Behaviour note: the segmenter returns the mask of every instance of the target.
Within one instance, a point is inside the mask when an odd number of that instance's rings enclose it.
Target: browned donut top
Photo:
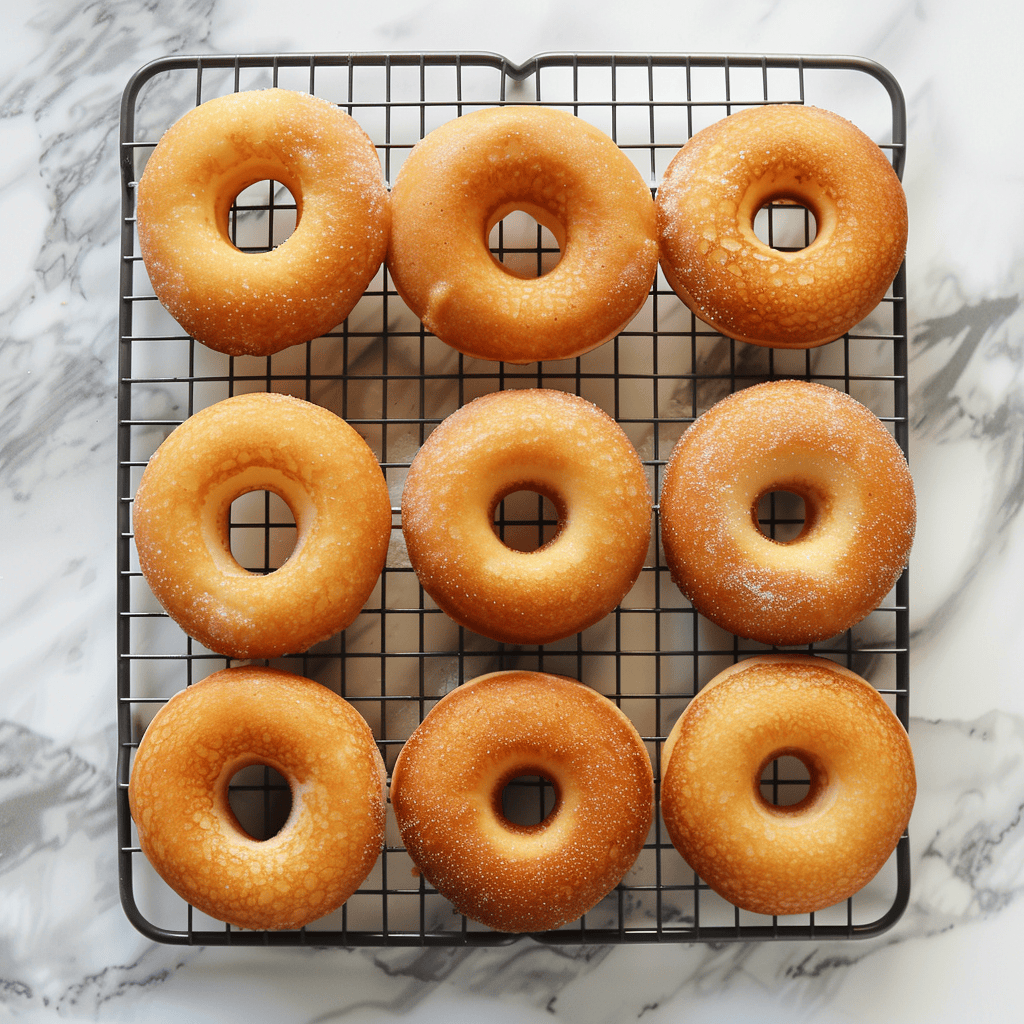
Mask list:
[[[217,672],[173,696],[147,728],[134,761],[129,788],[130,807],[143,852],[172,889],[204,913],[244,928],[295,929],[339,907],[361,883],[380,854],[384,832],[384,766],[367,723],[346,701],[317,682],[267,667],[238,667]],[[265,764],[281,772],[292,788],[292,812],[280,833],[259,842],[242,831],[228,803],[227,785],[240,767]]]
[[[662,268],[672,286],[696,315],[726,335],[751,343],[781,347],[810,347],[834,340],[862,319],[880,302],[903,260],[907,237],[907,205],[900,181],[882,150],[854,125],[830,111],[796,105],[773,105],[742,110],[698,132],[675,156],[659,187],[656,201]],[[808,247],[792,252],[778,251],[758,239],[752,225],[759,208],[774,200],[792,201],[811,209],[817,221],[817,235]]]
[[[632,162],[605,133],[564,111],[534,105],[476,110],[438,127],[417,144],[398,172],[392,192],[393,224],[387,262],[399,293],[428,329],[458,350],[476,357],[520,363],[577,356],[610,339],[632,319],[648,295],[657,265],[656,227],[650,190]],[[553,270],[534,280],[513,275],[492,257],[488,249],[488,233],[493,224],[512,209],[524,210],[553,230],[562,254]]]
[[[389,198],[375,148],[356,120],[325,99],[280,88],[236,93],[213,99],[188,112],[162,136],[139,181],[136,208],[140,249],[156,296],[189,333],[216,350],[232,354],[270,354],[330,331],[346,317],[385,258],[390,224]],[[248,186],[263,180],[278,181],[291,191],[299,211],[294,233],[272,251],[245,254],[234,247],[228,233],[228,213],[234,198]]]
[[[663,816],[672,841],[687,862],[716,891],[737,906],[762,914],[806,913],[836,904],[861,888],[881,869],[907,826],[917,791],[913,757],[906,731],[877,690],[852,671],[823,658],[794,655],[769,655],[745,660],[719,674],[690,702],[665,743],[661,795]],[[788,807],[771,805],[760,793],[759,778],[764,765],[785,754],[799,758],[809,773],[810,789],[803,801]]]
[[[551,929],[580,917],[616,885],[638,856],[652,820],[653,781],[649,756],[633,725],[612,701],[574,680],[535,672],[509,671],[482,676],[452,691],[435,706],[405,744],[393,772],[391,798],[408,851],[428,879],[461,913],[501,931],[518,932]],[[540,825],[529,829],[511,825],[500,815],[500,790],[509,779],[521,775],[544,775],[555,785],[558,806]]]
[[[859,621],[885,597],[905,567],[914,536],[916,507],[913,484],[904,455],[888,430],[865,406],[832,387],[801,381],[773,381],[742,390],[715,404],[684,432],[671,456],[660,500],[661,536],[672,578],[700,612],[730,632],[772,644],[803,644],[835,635]],[[780,489],[803,496],[809,525],[795,540],[781,544],[762,534],[754,520],[760,496]]]

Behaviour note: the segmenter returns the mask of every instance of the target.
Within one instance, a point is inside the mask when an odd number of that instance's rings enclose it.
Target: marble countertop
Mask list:
[[[1021,1000],[1015,950],[1024,921],[1024,684],[1015,654],[1022,609],[1024,445],[1020,142],[1024,103],[1013,60],[1024,16],[1010,0],[964,9],[950,0],[890,4],[870,0],[825,18],[811,2],[584,3],[580,0],[522,0],[514,17],[489,5],[441,0],[344,11],[337,5],[299,0],[285,9],[262,0],[103,0],[73,7],[64,0],[31,0],[12,14],[0,47],[0,222],[5,229],[0,286],[0,641],[6,654],[0,678],[0,1010],[23,1019],[360,1021],[661,1021],[946,1021],[1008,1017]],[[908,258],[911,460],[920,507],[911,567],[912,735],[920,789],[910,828],[913,881],[909,909],[892,931],[865,941],[547,948],[525,939],[496,949],[313,950],[193,948],[153,944],[130,927],[118,900],[114,775],[116,362],[119,229],[118,114],[122,88],[136,68],[164,54],[329,51],[494,51],[517,61],[548,51],[858,54],[892,70],[906,94],[909,123],[905,184],[912,218]]]

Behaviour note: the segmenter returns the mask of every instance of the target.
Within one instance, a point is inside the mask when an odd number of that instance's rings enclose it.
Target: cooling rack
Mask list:
[[[421,442],[446,415],[480,394],[506,388],[543,386],[580,393],[614,416],[638,448],[657,497],[670,449],[689,423],[725,394],[768,378],[791,377],[820,381],[850,393],[877,413],[906,452],[908,433],[905,275],[902,269],[877,311],[840,340],[809,351],[774,351],[724,339],[692,316],[659,275],[640,314],[615,340],[580,358],[523,367],[468,359],[437,341],[403,305],[383,269],[348,318],[327,336],[267,358],[221,356],[187,337],[154,298],[138,249],[134,220],[134,186],[161,133],[192,106],[223,93],[275,85],[323,95],[351,114],[374,140],[389,184],[414,143],[436,125],[476,108],[509,102],[558,106],[600,127],[619,144],[654,190],[672,155],[696,130],[744,106],[775,102],[815,104],[841,112],[876,139],[901,174],[905,155],[905,110],[899,85],[883,67],[858,58],[726,55],[546,54],[520,64],[488,53],[331,54],[168,57],[146,65],[130,80],[123,94],[120,145],[123,196],[118,399],[117,673],[119,874],[122,902],[132,924],[155,941],[211,945],[490,945],[514,941],[464,919],[413,870],[390,813],[385,848],[366,884],[338,911],[300,931],[262,933],[227,927],[185,904],[153,873],[139,848],[126,801],[134,750],[154,712],[176,691],[231,663],[187,638],[156,603],[139,571],[131,530],[131,503],[143,468],[162,439],[194,411],[232,394],[269,389],[320,403],[344,417],[371,444],[385,473],[393,504],[393,535],[386,568],[364,611],[347,631],[303,654],[270,662],[331,686],[356,706],[372,726],[389,771],[404,741],[436,700],[456,685],[485,672],[516,666],[580,678],[619,703],[643,735],[658,781],[662,740],[695,692],[726,665],[769,648],[723,632],[698,616],[670,581],[656,537],[638,583],[613,615],[580,635],[541,648],[495,644],[452,624],[420,590],[402,545],[399,505],[404,474]],[[843,904],[815,914],[775,918],[746,913],[720,900],[678,857],[657,817],[639,861],[618,888],[576,924],[533,937],[541,942],[574,944],[854,938],[878,934],[897,920],[909,899],[909,852],[907,835],[874,882]],[[907,574],[879,608],[847,634],[799,650],[831,658],[871,679],[906,725],[909,708]],[[231,545],[236,557],[253,572],[269,572],[286,558],[296,535],[289,510],[272,495],[257,491],[232,506]],[[279,244],[295,224],[296,202],[282,186],[268,182],[243,192],[231,212],[235,245],[254,252]],[[268,768],[255,768],[233,780],[231,802],[244,826],[256,837],[274,834],[291,803],[287,785]],[[525,273],[542,273],[558,255],[554,239],[523,213],[497,225],[490,241],[497,258]],[[496,526],[513,546],[537,546],[555,525],[553,509],[527,492],[510,497],[498,511]],[[813,236],[813,219],[801,208],[779,204],[760,212],[755,231],[776,248],[802,247]],[[540,820],[551,798],[545,782],[521,779],[506,792],[507,813],[520,821]],[[807,786],[802,765],[782,757],[762,777],[765,799],[792,803]],[[783,538],[799,524],[803,511],[780,493],[758,510],[764,532]]]

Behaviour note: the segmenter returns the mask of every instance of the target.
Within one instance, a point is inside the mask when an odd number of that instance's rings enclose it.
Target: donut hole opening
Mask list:
[[[779,808],[793,808],[809,801],[812,794],[812,772],[807,763],[799,757],[793,754],[786,753],[772,758],[762,768],[759,779],[759,791],[761,799],[767,804]]]
[[[808,247],[814,240],[817,234],[817,221],[814,214],[810,209],[791,199],[780,197],[772,200],[761,207],[754,217],[753,230],[758,239],[770,248],[782,252],[796,252]]]
[[[231,554],[237,563],[252,574],[266,575],[281,567],[296,547],[297,529],[294,516],[288,504],[276,493],[263,490],[254,490],[241,495],[231,503],[228,528]]]
[[[246,835],[257,841],[262,842],[272,838],[282,830],[289,817],[292,807],[292,791],[286,779],[273,767],[262,764],[252,764],[237,771],[231,778],[228,785],[228,802],[239,826]]]
[[[548,273],[557,266],[561,258],[561,250],[558,239],[553,231],[526,210],[515,208],[491,226],[488,236],[488,245],[493,257],[506,271],[519,278],[538,278]]]
[[[561,530],[561,517],[557,506],[549,496],[529,488],[523,488],[506,494],[496,503],[492,516],[495,533],[504,544],[513,550],[528,553],[539,550],[551,542]]]
[[[552,781],[545,776],[537,774],[524,774],[514,776],[505,783],[500,792],[500,814],[505,823],[515,830],[530,830],[539,829],[554,812],[558,804],[558,793]]]
[[[273,180],[263,180],[246,187],[235,198],[229,211],[227,228],[230,240],[240,251],[248,253],[258,253],[271,251],[287,240],[295,230],[298,222],[299,211],[295,196],[285,185]]]
[[[767,492],[758,499],[755,515],[755,521],[758,529],[766,537],[778,543],[791,543],[800,537],[807,527],[808,512],[806,502],[802,496],[791,491],[780,489]]]

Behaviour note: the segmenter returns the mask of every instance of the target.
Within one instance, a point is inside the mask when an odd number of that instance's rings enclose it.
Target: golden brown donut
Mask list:
[[[196,908],[218,920],[249,929],[296,929],[340,907],[360,885],[378,859],[384,840],[386,772],[368,725],[349,703],[317,682],[267,667],[226,668],[177,693],[159,711],[144,734],[133,763],[128,797],[142,852],[169,886]],[[287,780],[292,792],[292,810],[281,832],[263,842],[243,832],[228,803],[228,785],[236,771],[253,764],[271,766]]]
[[[906,731],[880,694],[857,674],[826,659],[799,655],[767,655],[740,662],[719,674],[691,701],[667,738],[662,757],[661,808],[671,841],[690,866],[714,890],[737,907],[762,914],[778,915],[814,912],[846,899],[870,881],[889,857],[908,824],[916,793],[913,757]],[[800,759],[809,771],[810,787],[806,797],[789,807],[773,805],[760,794],[759,781],[763,768],[784,754]]]
[[[449,617],[483,635],[506,643],[543,644],[572,635],[597,622],[616,607],[635,582],[643,566],[650,539],[651,497],[642,463],[622,429],[601,409],[572,394],[544,389],[524,389],[487,394],[454,412],[433,431],[412,462],[402,496],[402,528],[411,563],[424,589]],[[494,510],[504,497],[522,489],[548,496],[558,512],[559,532],[544,546],[530,553],[511,549],[498,538],[493,525]]]
[[[528,671],[504,671],[481,676],[448,693],[431,710],[401,750],[392,775],[391,800],[403,840],[413,860],[430,883],[464,915],[501,932],[533,932],[557,928],[584,915],[620,882],[643,848],[653,817],[653,775],[647,750],[631,722],[613,702],[573,679]],[[553,783],[556,806],[542,822],[530,826],[510,823],[503,815],[501,793],[512,779],[538,775]]]
[[[155,596],[184,631],[213,651],[238,658],[264,658],[304,650],[347,627],[361,610],[383,569],[391,530],[390,497],[375,454],[355,430],[330,411],[287,395],[256,393],[228,398],[196,413],[175,429],[154,453],[141,478],[133,508],[134,532],[140,567]],[[229,507],[237,496],[257,489],[276,493],[287,503],[296,521],[297,545],[285,563],[267,575],[254,574],[241,567],[231,553],[228,530]]]
[[[660,500],[661,538],[672,579],[700,613],[731,633],[774,645],[802,645],[837,635],[867,616],[891,590],[906,564],[914,536],[916,511],[913,483],[903,453],[887,429],[866,407],[834,388],[802,381],[774,381],[747,388],[725,398],[697,419],[680,438],[668,463]],[[804,500],[805,522],[801,533],[789,542],[776,542],[761,532],[757,522],[758,500],[774,490],[794,493]]]
[[[696,133],[672,160],[659,187],[656,202],[662,268],[669,283],[694,314],[724,335],[755,344],[784,348],[811,348],[837,339],[871,312],[884,296],[903,260],[907,238],[907,208],[904,192],[894,169],[878,145],[851,123],[830,111],[796,105],[772,105],[741,110]],[[777,201],[792,201],[811,210],[817,223],[817,235],[807,247],[794,253],[772,249],[757,238],[752,225],[760,208]]]
[[[325,99],[280,88],[231,94],[213,99],[188,112],[164,134],[148,161],[138,185],[136,212],[140,250],[156,295],[184,329],[210,347],[225,353],[267,355],[331,331],[348,315],[383,262],[390,225],[389,201],[377,153],[370,139],[350,116]],[[264,179],[281,182],[297,201],[297,223],[291,236],[271,252],[245,253],[233,246],[228,233],[230,207],[240,191]]]
[[[658,250],[651,190],[627,156],[602,131],[563,111],[534,105],[474,110],[435,129],[416,145],[398,172],[392,191],[393,226],[386,263],[400,295],[431,332],[459,351],[478,358],[522,363],[579,356],[610,339],[629,323],[645,301],[657,269]],[[489,230],[513,210],[525,211],[554,234],[562,254],[557,266],[539,278],[522,278],[504,268],[488,249]]]

